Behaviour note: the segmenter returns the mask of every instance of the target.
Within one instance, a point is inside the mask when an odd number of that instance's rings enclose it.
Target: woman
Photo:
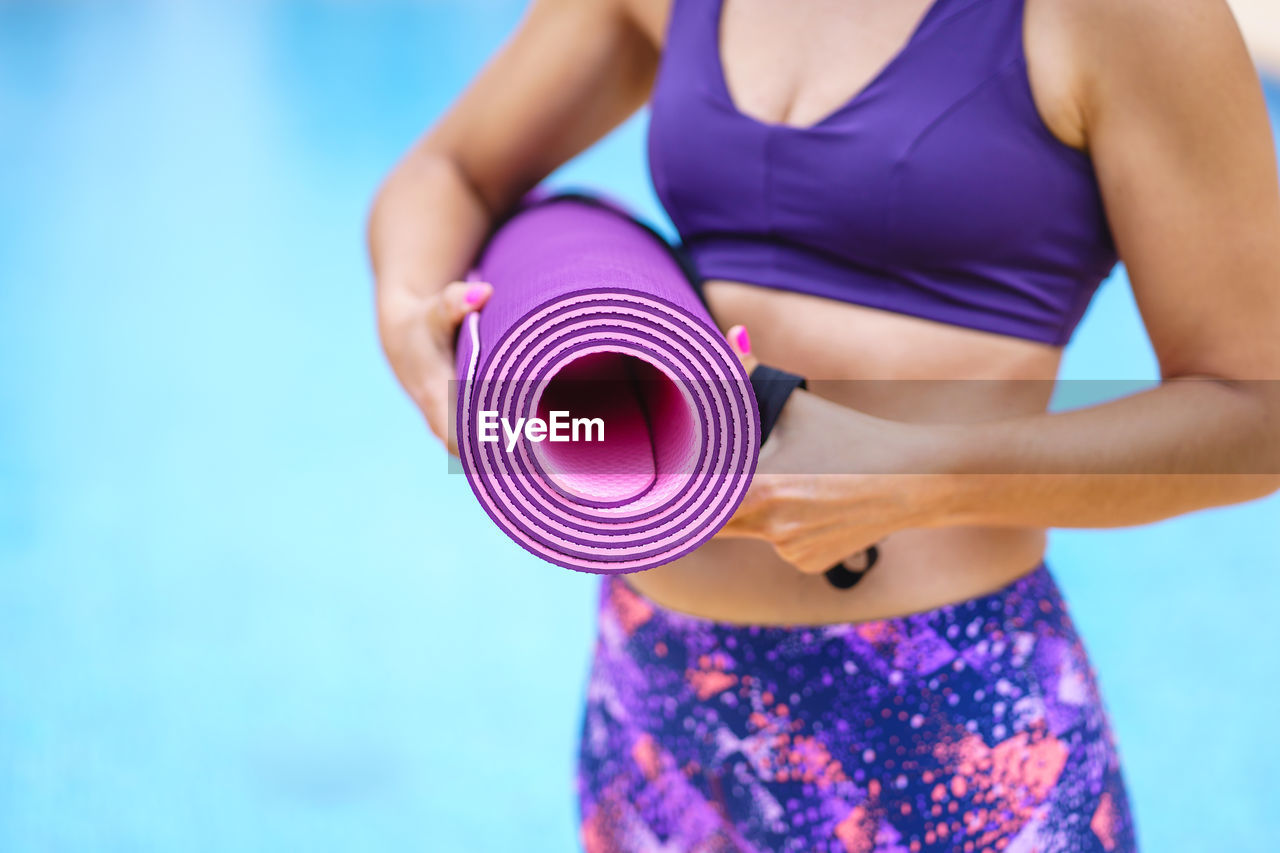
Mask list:
[[[707,302],[741,356],[810,378],[784,409],[747,500],[721,536],[677,563],[605,583],[579,768],[583,842],[589,851],[1133,850],[1136,844],[1116,751],[1086,656],[1042,560],[1046,528],[1133,525],[1262,496],[1278,487],[1280,399],[1263,380],[1280,376],[1280,197],[1261,90],[1223,0],[901,0],[536,0],[518,31],[442,120],[408,154],[381,190],[369,224],[382,339],[394,370],[439,437],[446,439],[454,328],[487,299],[488,284],[459,282],[495,217],[560,164],[651,101],[650,164],[658,192],[705,282]],[[1116,258],[1123,259],[1166,381],[1157,389],[1068,413],[1045,412],[1064,343]],[[855,589],[833,589],[822,572],[877,542],[881,558]]]

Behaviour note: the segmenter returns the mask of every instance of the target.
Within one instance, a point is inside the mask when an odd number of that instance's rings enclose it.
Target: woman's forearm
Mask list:
[[[956,526],[1053,527],[1114,527],[1144,524],[1192,511],[1259,498],[1280,488],[1280,382],[1206,379],[1169,380],[1152,390],[1082,409],[965,423],[906,422],[876,417],[800,389],[791,395],[762,451],[751,489],[721,536],[763,539],[801,572],[822,573],[836,563],[905,529]],[[756,364],[736,326],[726,336],[749,372]]]
[[[931,507],[929,517],[938,525],[977,524],[1060,527],[1118,527],[1152,522],[1195,510],[1254,499],[1276,490],[1280,483],[1280,383],[1262,381],[1238,383],[1199,379],[1171,381],[1149,391],[1084,409],[986,423],[922,427],[915,434],[913,456],[922,471],[942,471],[924,490]]]
[[[453,451],[450,381],[453,377],[453,342],[457,325],[468,311],[482,306],[488,294],[487,285],[454,283],[465,276],[492,222],[486,206],[453,159],[433,151],[425,141],[412,149],[383,185],[370,213],[368,232],[369,249],[375,276],[378,333],[385,354],[398,380],[425,417],[433,433]]]
[[[492,221],[491,213],[451,158],[420,145],[411,150],[386,180],[371,209],[368,226],[368,244],[376,282],[380,323],[397,323],[407,314],[413,314],[421,302],[435,296],[447,283],[464,277]]]

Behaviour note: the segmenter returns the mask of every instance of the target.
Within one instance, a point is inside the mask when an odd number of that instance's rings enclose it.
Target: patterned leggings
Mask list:
[[[581,741],[579,779],[582,841],[587,853],[710,853],[784,851],[811,853],[986,853],[1134,852],[1136,843],[1118,757],[1090,664],[1049,571],[1042,566],[996,593],[907,617],[818,627],[755,627],[722,623],[665,610],[613,576],[602,584],[599,630]]]

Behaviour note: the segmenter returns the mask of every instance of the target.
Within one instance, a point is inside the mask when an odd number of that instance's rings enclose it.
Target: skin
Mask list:
[[[718,538],[680,561],[627,578],[638,590],[668,607],[726,621],[783,624],[853,621],[918,611],[992,591],[1032,569],[1043,555],[1046,527],[1121,527],[1261,497],[1280,485],[1280,396],[1280,323],[1280,206],[1273,145],[1259,82],[1223,0],[1027,0],[1024,38],[1034,102],[1049,131],[1064,145],[1090,153],[1109,220],[1165,381],[1150,391],[1066,413],[1045,413],[1061,350],[1046,345],[736,282],[708,282],[707,301],[740,355],[811,377],[811,391],[794,395],[766,447],[747,501]],[[669,0],[534,0],[521,27],[449,111],[406,155],[379,192],[368,226],[382,342],[394,370],[438,437],[447,437],[453,330],[467,311],[484,304],[488,286],[457,284],[495,216],[560,164],[605,134],[647,100],[665,32]],[[738,110],[760,122],[807,126],[848,100],[897,52],[927,6],[922,0],[887,5],[868,0],[809,0],[804,4],[726,0],[720,35],[724,72]],[[852,593],[833,590],[820,572],[872,543],[882,543],[882,561]],[[850,380],[1037,380],[970,383],[959,397],[935,383],[855,383]],[[740,346],[739,326],[749,328],[750,352]]]

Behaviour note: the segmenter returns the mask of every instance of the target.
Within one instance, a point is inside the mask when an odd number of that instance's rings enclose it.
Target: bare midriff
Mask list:
[[[715,280],[706,284],[705,294],[720,328],[741,324],[748,328],[754,353],[763,363],[810,378],[810,390],[829,400],[880,417],[909,422],[976,422],[1037,413],[1047,409],[1061,355],[1059,348],[1031,341],[971,330],[801,294]],[[1043,557],[1047,535],[1041,528],[933,527],[896,532],[881,544],[879,562],[855,588],[838,590],[821,575],[805,575],[781,559],[769,544],[759,540],[717,538],[683,559],[625,578],[637,591],[665,607],[716,620],[752,624],[819,624],[871,620],[927,610],[994,591],[1034,569]],[[964,383],[886,382],[879,380],[990,380]]]

